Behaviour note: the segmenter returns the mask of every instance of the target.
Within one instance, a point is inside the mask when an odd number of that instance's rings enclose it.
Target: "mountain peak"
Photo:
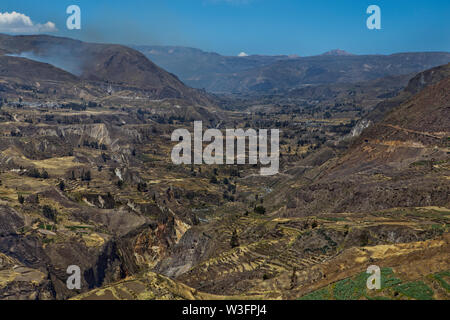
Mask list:
[[[329,51],[322,54],[322,56],[352,56],[353,54],[340,49],[335,49],[330,51]]]

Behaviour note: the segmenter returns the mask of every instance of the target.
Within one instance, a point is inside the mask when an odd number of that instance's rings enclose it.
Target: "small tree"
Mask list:
[[[259,206],[255,207],[255,211],[254,209],[255,213],[257,213],[263,215],[266,213],[266,209],[262,206]]]
[[[297,288],[297,275],[296,273],[297,269],[295,266],[293,269],[293,272],[291,276],[290,290],[293,290],[296,286]]]
[[[436,161],[433,157],[429,162],[429,170],[432,171],[434,170],[435,161]]]
[[[56,217],[57,213],[55,209],[48,205],[44,205],[42,209],[42,210],[44,217],[45,217],[50,220],[56,222]]]
[[[25,199],[24,198],[21,194],[18,194],[18,200],[20,204],[23,204]]]
[[[210,183],[217,184],[218,182],[217,178],[215,177],[217,176],[212,176],[210,180]]]
[[[235,248],[240,246],[238,236],[236,229],[234,229],[234,230],[231,237],[230,244],[231,248]]]
[[[82,174],[81,180],[84,181],[91,181],[91,174],[90,170],[87,171]]]
[[[41,178],[41,174],[38,169],[34,168],[33,168],[29,170],[28,170],[27,174],[29,177],[36,178]]]
[[[142,184],[141,182],[139,183],[138,184],[137,188],[139,192],[146,192],[147,190],[147,183],[143,182]]]
[[[48,172],[44,169],[43,169],[41,174],[41,178],[46,179],[50,178],[49,177],[49,176]]]
[[[65,185],[64,181],[61,180],[59,183],[59,185],[58,185],[60,190],[63,191],[65,190]]]

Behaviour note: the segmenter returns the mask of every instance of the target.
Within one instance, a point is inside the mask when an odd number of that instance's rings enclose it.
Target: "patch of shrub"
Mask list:
[[[50,220],[56,222],[57,213],[56,209],[55,209],[48,205],[44,205],[42,209],[43,216]]]
[[[266,213],[266,209],[262,206],[258,206],[254,208],[255,213],[257,213],[263,215]]]
[[[299,300],[330,300],[331,298],[330,291],[329,293],[328,287],[321,289],[310,293],[300,298]]]
[[[445,279],[445,277],[450,277],[450,271],[444,271],[446,272],[441,272],[436,274],[433,276],[447,292],[450,292],[450,285]]]
[[[433,294],[433,293],[432,289],[427,286],[424,282],[420,281],[414,281],[416,282],[411,282],[403,284],[396,286],[396,290],[406,296],[410,298],[416,299],[419,300],[432,300]]]

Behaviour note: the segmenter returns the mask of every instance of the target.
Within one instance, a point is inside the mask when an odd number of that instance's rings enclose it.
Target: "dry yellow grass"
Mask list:
[[[30,166],[35,167],[39,169],[45,169],[53,174],[58,174],[56,175],[64,174],[68,169],[73,168],[80,164],[75,161],[75,157],[72,156],[66,157],[53,158],[41,160],[33,160],[26,157],[13,147],[10,147],[2,152],[2,157],[11,159],[15,163],[19,166],[25,167]]]
[[[199,291],[181,283],[164,276],[152,272],[148,272],[141,276],[130,277],[113,285],[91,291],[87,293],[77,296],[72,300],[162,300],[179,299],[188,300],[225,300],[246,299],[242,296],[224,296],[205,293]],[[261,299],[263,296],[253,296],[252,299]]]
[[[105,239],[98,234],[97,233],[94,233],[90,234],[83,234],[82,237],[85,243],[88,247],[101,247],[105,243]]]

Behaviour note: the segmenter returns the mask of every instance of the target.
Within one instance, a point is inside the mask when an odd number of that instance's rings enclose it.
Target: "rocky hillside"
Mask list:
[[[116,91],[123,90],[144,91],[151,99],[177,99],[192,103],[207,105],[211,103],[209,97],[203,93],[185,86],[178,78],[157,66],[142,54],[130,48],[118,45],[97,44],[87,43],[71,39],[38,35],[34,36],[16,36],[0,35],[0,49],[8,56],[2,55],[1,59],[5,61],[1,64],[5,67],[14,65],[15,72],[3,67],[0,76],[7,77],[14,73],[20,74],[28,79],[28,81],[36,83],[54,78],[54,74],[59,72],[54,68],[67,71],[73,75],[72,82],[86,82],[101,88],[106,87]],[[30,67],[30,60],[35,62],[32,69]],[[26,74],[30,68],[34,74]]]
[[[158,271],[203,292],[232,295],[244,298],[255,297],[295,299],[302,297],[306,299],[448,299],[448,219],[450,200],[449,138],[450,134],[449,97],[450,79],[445,76],[449,65],[432,71],[441,73],[439,82],[431,82],[416,94],[394,108],[378,123],[363,131],[350,147],[337,157],[329,156],[316,165],[311,165],[321,152],[315,153],[299,162],[281,176],[272,180],[270,185],[273,190],[264,197],[264,203],[270,213],[266,215],[251,212],[241,213],[237,209],[210,224],[191,228],[171,251],[171,255],[157,266]],[[382,267],[386,282],[381,291],[370,292],[365,289],[365,269],[372,264]],[[426,77],[430,70],[413,78],[410,88],[416,78]]]
[[[0,60],[0,299],[287,299],[323,297],[334,299],[387,297],[394,299],[425,298],[448,299],[449,243],[449,86],[449,64],[410,77],[396,76],[354,84],[342,83],[299,89],[297,101],[249,100],[249,107],[242,110],[201,106],[180,98],[157,99],[160,85],[177,86],[177,79],[163,72],[134,51],[123,47],[86,44],[67,39],[48,37],[17,37],[1,36],[4,54]],[[205,128],[280,128],[280,173],[269,177],[259,176],[260,165],[173,165],[171,155],[174,145],[170,135],[177,129],[192,130],[193,120],[202,120]],[[366,292],[361,285],[365,269],[372,264],[379,265],[389,281],[382,292]],[[73,59],[65,64],[47,49],[51,43],[62,50],[66,44],[79,45],[94,62]],[[75,264],[82,269],[81,290],[68,290],[66,268]],[[135,70],[135,77],[120,69],[122,64]],[[123,74],[124,80],[117,78],[112,70]],[[349,60],[355,56],[338,56]],[[133,69],[135,62],[142,70]]]
[[[319,168],[312,170],[296,183],[302,187],[291,188],[293,198],[284,213],[288,215],[307,214],[315,212],[357,212],[386,209],[394,207],[416,207],[433,205],[446,206],[450,204],[448,177],[449,173],[450,101],[450,79],[447,75],[450,65],[446,65],[420,74],[412,79],[407,90],[411,91],[418,78],[428,78],[429,74],[434,73],[434,78],[443,80],[430,81],[426,87],[414,95],[409,94],[403,95],[403,102],[387,111],[382,120],[368,127],[354,142],[348,151],[341,156],[326,162]]]

